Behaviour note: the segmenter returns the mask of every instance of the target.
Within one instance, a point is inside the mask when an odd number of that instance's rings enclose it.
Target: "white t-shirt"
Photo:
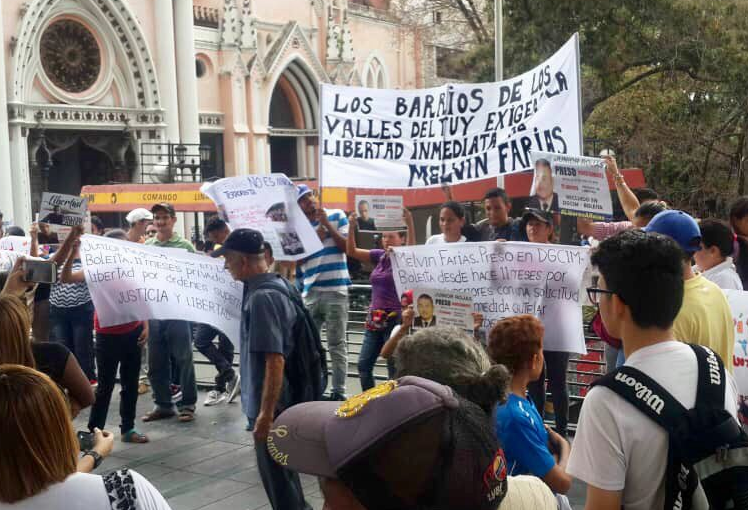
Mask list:
[[[62,482],[53,485],[35,496],[13,504],[0,503],[0,510],[113,510],[104,484],[104,476],[82,473],[74,473]],[[131,475],[136,494],[136,510],[172,510],[168,504],[156,488],[138,473],[132,470],[127,470]]]
[[[707,270],[702,272],[703,276],[717,285],[722,289],[744,290],[741,279],[737,273],[733,261],[732,257],[727,257],[725,261]]]
[[[665,495],[664,478],[667,462],[668,443],[666,431],[608,388],[597,386],[588,393],[583,404],[566,472],[594,487],[609,491],[622,491],[622,505],[628,510],[647,510],[663,508]],[[625,365],[635,367],[656,381],[685,407],[691,409],[695,403],[698,373],[696,356],[689,345],[676,341],[668,341],[637,350],[626,360]],[[734,379],[727,372],[725,406],[732,416],[737,417],[737,390]]]
[[[437,234],[432,236],[426,241],[425,245],[436,244],[448,244],[444,237],[444,234]],[[461,235],[459,240],[455,242],[466,242],[466,237],[463,235]]]

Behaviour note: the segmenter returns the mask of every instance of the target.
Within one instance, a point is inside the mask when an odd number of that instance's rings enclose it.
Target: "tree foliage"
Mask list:
[[[745,169],[748,153],[748,32],[748,1],[736,0],[504,0],[504,47],[505,77],[520,74],[548,58],[575,32],[579,32],[582,62],[583,112],[586,137],[603,139],[625,158],[626,165],[644,167],[649,182],[677,206],[686,207],[699,214],[722,213],[731,197],[746,192]],[[493,43],[476,45],[463,60],[471,81],[493,81]],[[491,26],[492,10],[484,9],[485,25]]]

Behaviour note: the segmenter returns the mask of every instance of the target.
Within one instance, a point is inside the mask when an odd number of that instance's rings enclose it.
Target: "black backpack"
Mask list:
[[[283,277],[277,276],[284,285],[285,290],[275,285],[264,284],[255,289],[275,289],[289,299],[296,311],[297,319],[292,329],[293,345],[291,352],[286,356],[284,374],[290,388],[291,405],[304,402],[321,400],[328,383],[328,376],[326,352],[322,344],[319,332],[297,289]]]
[[[748,509],[748,436],[736,419],[724,407],[726,373],[721,360],[713,351],[703,346],[691,345],[698,361],[698,381],[695,408],[688,410],[654,380],[635,368],[624,366],[592,383],[609,388],[669,432],[668,462],[665,477],[665,510],[703,510]]]

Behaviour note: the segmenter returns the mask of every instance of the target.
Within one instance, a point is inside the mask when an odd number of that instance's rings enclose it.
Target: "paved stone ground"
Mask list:
[[[119,439],[118,389],[114,390],[106,428],[115,433],[116,440],[113,453],[100,467],[98,472],[102,473],[125,467],[132,468],[150,480],[162,493],[174,510],[250,510],[270,508],[257,470],[252,435],[244,429],[246,422],[238,402],[211,407],[203,407],[206,391],[199,391],[198,408],[195,421],[184,425],[173,419],[143,424],[139,418],[136,425],[139,431],[148,435],[151,442],[144,445],[123,444]],[[315,477],[301,475],[307,499],[315,510],[321,509],[323,503]],[[575,482],[569,496],[575,510],[583,508],[584,486]],[[152,408],[150,393],[140,396],[138,404],[138,418]],[[213,374],[211,367],[199,366],[197,372],[198,380],[210,380]],[[75,420],[76,430],[85,430],[88,418],[88,409]],[[358,382],[349,378],[349,394],[359,390]]]

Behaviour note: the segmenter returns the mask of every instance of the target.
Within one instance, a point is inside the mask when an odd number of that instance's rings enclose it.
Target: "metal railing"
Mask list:
[[[570,394],[569,429],[574,431],[579,410],[591,383],[606,372],[604,344],[598,337],[586,333],[587,355],[581,355],[575,354],[570,357],[567,373],[567,380]],[[348,349],[348,365],[347,376],[357,382],[359,376],[357,368],[358,357],[363,344],[364,328],[371,288],[369,284],[353,284],[349,293],[349,314],[346,333],[346,342]],[[377,381],[387,380],[386,362],[381,358],[376,362],[374,377]],[[212,388],[214,384],[213,378],[215,372],[211,371],[211,377],[198,377],[198,386],[202,388]],[[195,349],[195,366],[211,366],[210,362],[204,359]],[[323,342],[326,348],[326,336],[323,328],[322,335]],[[238,356],[235,355],[234,367],[238,367]],[[589,331],[588,325],[585,323],[585,331]],[[348,385],[357,387],[358,384]],[[330,362],[328,354],[328,367]]]

